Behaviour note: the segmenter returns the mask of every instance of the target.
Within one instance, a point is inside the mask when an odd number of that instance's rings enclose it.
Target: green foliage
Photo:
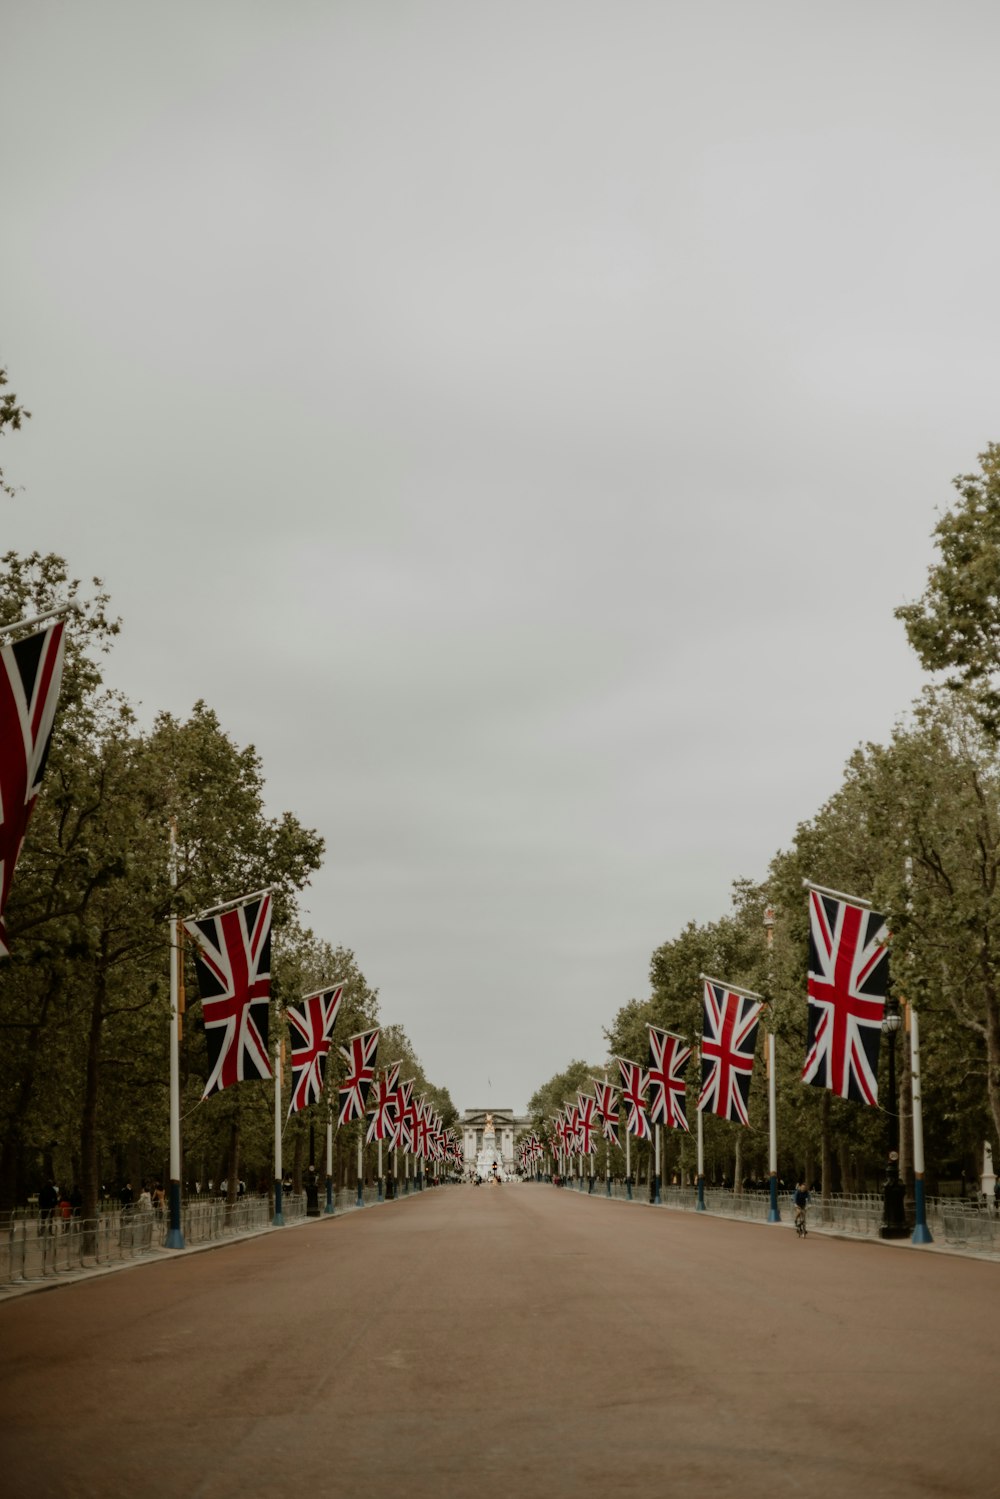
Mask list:
[[[87,599],[59,556],[6,554],[0,561],[0,624],[43,613],[56,599],[79,602],[67,635],[63,688],[45,776],[5,913],[12,955],[0,968],[0,1038],[6,1061],[0,1076],[0,1209],[23,1199],[44,1169],[82,1186],[85,1214],[93,1211],[101,1190],[127,1178],[164,1179],[167,1159],[169,1040],[169,914],[197,911],[241,892],[273,886],[273,1023],[281,1037],[284,1003],[339,979],[346,984],[334,1042],[378,1023],[378,992],[368,984],[350,949],[332,946],[298,924],[295,900],[323,858],[323,839],[289,812],[267,815],[263,769],[255,747],[234,744],[209,706],[199,701],[185,720],[160,713],[147,733],[139,732],[127,701],[104,686],[101,660],[119,628],[98,578]],[[208,1063],[190,953],[185,983],[190,1000],[180,1047],[187,1179],[270,1180],[273,1145],[274,1083],[251,1081],[201,1102]],[[447,1090],[430,1084],[414,1057],[411,1073],[449,1123],[456,1112]],[[295,1116],[285,1130],[292,1154],[299,1161],[313,1121]],[[345,1068],[336,1043],[329,1058],[328,1089],[333,1100]],[[413,1051],[401,1030],[389,1027],[382,1046],[410,1055]],[[176,890],[171,883],[169,824],[176,826]],[[357,1125],[337,1142],[341,1156],[356,1143]]]
[[[927,588],[919,602],[898,607],[894,613],[904,624],[909,641],[927,671],[950,671],[949,686],[969,688],[976,698],[980,718],[994,738],[1000,729],[1000,477],[1000,444],[991,443],[980,457],[980,472],[958,476],[953,482],[960,501],[938,521],[934,532],[940,560],[930,568]]]
[[[0,367],[0,436],[6,435],[8,431],[19,431],[23,421],[30,418],[31,413],[20,404],[16,395],[8,388],[9,382],[6,368]],[[0,491],[12,496],[16,493],[16,489],[5,478],[3,469],[0,467]]]
[[[577,1092],[591,1092],[590,1080],[594,1077],[603,1075],[604,1067],[574,1059],[564,1071],[555,1075],[534,1093],[528,1103],[528,1113],[532,1118],[535,1129],[540,1130],[544,1127],[546,1135],[551,1121],[567,1102],[575,1103]]]

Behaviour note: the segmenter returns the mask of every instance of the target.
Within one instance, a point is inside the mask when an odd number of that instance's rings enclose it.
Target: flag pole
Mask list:
[[[284,1226],[283,1205],[282,1125],[281,1070],[281,1042],[277,1027],[275,1027],[274,1062],[274,1131],[274,1211],[272,1219],[272,1226]]]
[[[772,1224],[781,1222],[778,1204],[777,1177],[776,1062],[773,1011],[770,1002],[773,991],[772,975],[775,911],[769,903],[763,914],[766,945],[768,972],[767,997],[748,995],[753,999],[759,999],[768,1006],[767,1055],[769,1134],[769,1208],[767,1221]]]
[[[631,1166],[630,1163],[630,1134],[626,1121],[625,1134],[626,1168],[626,1192],[627,1200],[632,1200]]]
[[[364,1117],[362,1116],[359,1125],[359,1131],[357,1151],[357,1192],[356,1207],[364,1207],[363,1182],[363,1157]]]
[[[918,1245],[932,1243],[933,1239],[926,1217],[924,1178],[925,1164],[922,1119],[922,1097],[921,1092],[918,1012],[910,1005],[911,1087],[915,1208],[915,1221],[911,1242]]]
[[[179,1048],[180,1016],[180,979],[179,924],[175,909],[170,918],[170,1081],[169,1096],[170,1176],[168,1198],[169,1219],[165,1247],[172,1249],[184,1249],[185,1244],[181,1223],[180,1076]],[[171,817],[169,832],[169,876],[172,893],[172,903],[176,909],[177,866],[176,833],[176,819]]]
[[[333,1199],[333,1136],[332,1103],[328,1097],[328,1113],[326,1129],[326,1196],[325,1215],[332,1215],[335,1211]]]
[[[776,1120],[776,1075],[775,1036],[774,1031],[768,1030],[767,1038],[768,1092],[769,1124],[769,1186],[770,1202],[767,1222],[772,1223],[780,1223],[781,1219],[778,1204],[777,1129]]]
[[[661,1126],[658,1122],[655,1127],[655,1161],[653,1202],[657,1205],[661,1205]]]
[[[380,1202],[384,1200],[383,1183],[383,1148],[382,1139],[378,1138],[377,1161],[378,1176],[377,1189],[377,1200]]]
[[[75,601],[67,601],[53,606],[47,610],[33,617],[16,621],[0,626],[0,634],[9,634],[19,630],[27,630],[69,613],[82,614],[83,606]]]
[[[696,1211],[701,1212],[706,1211],[704,1194],[704,1126],[703,1111],[699,1105],[696,1109],[697,1117],[697,1194]],[[700,1046],[699,1048],[699,1062],[700,1060]]]

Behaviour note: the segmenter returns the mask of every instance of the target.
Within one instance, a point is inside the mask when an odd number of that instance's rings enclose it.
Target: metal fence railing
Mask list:
[[[153,1245],[156,1228],[154,1213],[127,1214],[118,1212],[92,1220],[74,1219],[69,1220],[13,1217],[0,1224],[0,1284],[55,1278],[66,1272],[131,1259],[148,1252]]]
[[[164,1246],[168,1227],[167,1214],[138,1208],[123,1210],[114,1208],[91,1220],[44,1216],[22,1210],[0,1219],[0,1286],[58,1278],[63,1275],[138,1258]],[[194,1197],[181,1203],[181,1228],[187,1248],[264,1231],[272,1225],[273,1203],[269,1196],[245,1195],[231,1204],[220,1198]],[[282,1195],[282,1217],[286,1227],[307,1217],[307,1194],[285,1191]],[[376,1184],[363,1188],[363,1206],[368,1207],[417,1195],[412,1180],[406,1193],[401,1190],[391,1199],[380,1198]],[[339,1214],[358,1208],[356,1185],[334,1193],[334,1211]],[[321,1217],[325,1212],[325,1190],[320,1187],[318,1205]]]
[[[934,1240],[959,1247],[1000,1253],[1000,1216],[995,1205],[980,1197],[928,1197],[925,1204],[927,1221]],[[834,1194],[824,1198],[814,1193],[809,1206],[809,1224],[813,1229],[871,1238],[877,1237],[885,1216],[881,1192],[856,1194]],[[754,1190],[739,1192],[707,1187],[704,1192],[705,1210],[712,1215],[766,1222],[771,1208],[768,1191]],[[632,1184],[631,1197],[623,1180],[612,1180],[609,1192],[605,1178],[594,1178],[593,1195],[651,1206],[648,1183]],[[663,1186],[660,1206],[680,1211],[696,1211],[698,1194],[694,1186]],[[778,1208],[781,1219],[791,1221],[794,1212],[787,1186],[779,1193]],[[566,1177],[563,1187],[588,1194],[588,1180]]]
[[[135,1209],[104,1212],[94,1220],[48,1218],[20,1213],[0,1220],[0,1286],[56,1278],[80,1270],[135,1259],[163,1246],[167,1230],[166,1214]],[[193,1198],[182,1203],[182,1228],[187,1248],[266,1230],[272,1223],[273,1206],[268,1196],[247,1196],[229,1206],[223,1199]],[[971,1250],[1000,1253],[1000,1219],[994,1205],[981,1198],[929,1197],[926,1202],[927,1220],[935,1241]],[[809,1210],[810,1228],[870,1238],[877,1237],[884,1216],[881,1194],[813,1195]],[[767,1191],[735,1192],[709,1187],[704,1192],[705,1209],[713,1215],[765,1222],[771,1205]],[[666,1186],[661,1189],[661,1207],[693,1213],[698,1205],[694,1186]],[[283,1192],[282,1211],[285,1225],[297,1223],[307,1215],[307,1194]],[[416,1185],[411,1181],[407,1193],[400,1189],[392,1199],[380,1199],[376,1185],[363,1188],[364,1208],[417,1196]],[[335,1212],[340,1214],[357,1209],[357,1187],[347,1187],[334,1195]],[[633,1185],[631,1202],[650,1207],[648,1184]],[[791,1221],[793,1209],[787,1188],[778,1196],[781,1219]],[[612,1181],[610,1195],[622,1201],[629,1198],[624,1181]],[[608,1198],[607,1184],[603,1177],[594,1177],[593,1196]],[[566,1178],[565,1187],[587,1195],[588,1181]],[[319,1191],[319,1213],[325,1212],[325,1192]]]

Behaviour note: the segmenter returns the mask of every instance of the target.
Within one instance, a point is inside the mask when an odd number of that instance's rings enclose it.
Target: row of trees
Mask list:
[[[902,1171],[909,1169],[909,1068],[900,1067],[898,1099],[887,1099],[883,1048],[879,1111],[801,1084],[807,1021],[808,914],[803,879],[868,898],[888,916],[894,991],[920,1012],[925,1136],[929,1185],[978,1173],[983,1140],[1000,1141],[1000,446],[992,444],[980,458],[980,471],[955,480],[959,501],[935,527],[939,556],[922,599],[895,611],[926,668],[947,678],[930,684],[886,745],[868,744],[851,755],[841,786],[812,819],[800,825],[790,848],[775,854],[764,881],[737,880],[729,913],[706,925],[690,924],[651,954],[649,997],[622,1006],[605,1029],[610,1054],[645,1059],[647,1021],[694,1038],[701,1028],[701,972],[758,991],[771,999],[763,1024],[776,1032],[779,1174],[819,1177],[825,1192],[873,1186],[885,1162],[885,1109],[900,1110]],[[749,1130],[708,1116],[705,1122],[706,1172],[710,1180],[762,1178],[767,1174],[767,1098],[763,1064],[758,1062],[751,1090]],[[539,1089],[528,1106],[538,1122],[549,1117],[596,1069],[578,1060]],[[694,1170],[694,1146],[690,1137],[667,1131],[665,1175]]]
[[[143,731],[128,701],[103,681],[103,660],[119,629],[99,579],[83,590],[59,556],[7,554],[0,561],[0,625],[40,613],[56,599],[78,600],[82,608],[68,631],[62,694],[43,787],[19,862],[6,914],[12,956],[0,967],[0,1210],[15,1206],[46,1177],[79,1185],[85,1216],[93,1215],[104,1185],[165,1179],[168,1139],[169,958],[167,917],[172,909],[195,911],[241,891],[273,885],[272,1025],[282,1026],[281,1003],[335,980],[347,981],[336,1032],[338,1037],[379,1024],[379,999],[348,948],[332,946],[299,923],[295,899],[321,864],[324,840],[290,813],[267,815],[261,761],[253,747],[239,748],[202,701],[182,720],[163,712]],[[199,1104],[206,1073],[206,1052],[198,1005],[185,1016],[181,1057],[186,1181],[225,1181],[232,1196],[241,1177],[255,1183],[272,1177],[273,1083],[249,1081]],[[400,1027],[384,1026],[379,1055],[401,1061],[449,1124],[457,1113],[446,1090],[430,1084]],[[286,1128],[286,1151],[297,1179],[308,1151],[309,1119],[297,1114]],[[355,1158],[358,1125],[339,1132],[336,1173],[342,1183]],[[171,888],[167,835],[170,819],[177,821],[177,894]],[[334,1089],[343,1075],[335,1046],[330,1057],[328,1083]]]

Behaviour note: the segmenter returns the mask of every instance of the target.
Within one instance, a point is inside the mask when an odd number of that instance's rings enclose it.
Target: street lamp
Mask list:
[[[879,1230],[879,1236],[886,1239],[907,1237],[909,1233],[904,1211],[904,1187],[899,1178],[899,1131],[898,1098],[896,1086],[896,1045],[901,1019],[898,999],[887,993],[881,1030],[889,1042],[888,1064],[888,1083],[889,1105],[887,1112],[887,1125],[888,1145],[886,1175],[883,1194],[883,1221]]]

